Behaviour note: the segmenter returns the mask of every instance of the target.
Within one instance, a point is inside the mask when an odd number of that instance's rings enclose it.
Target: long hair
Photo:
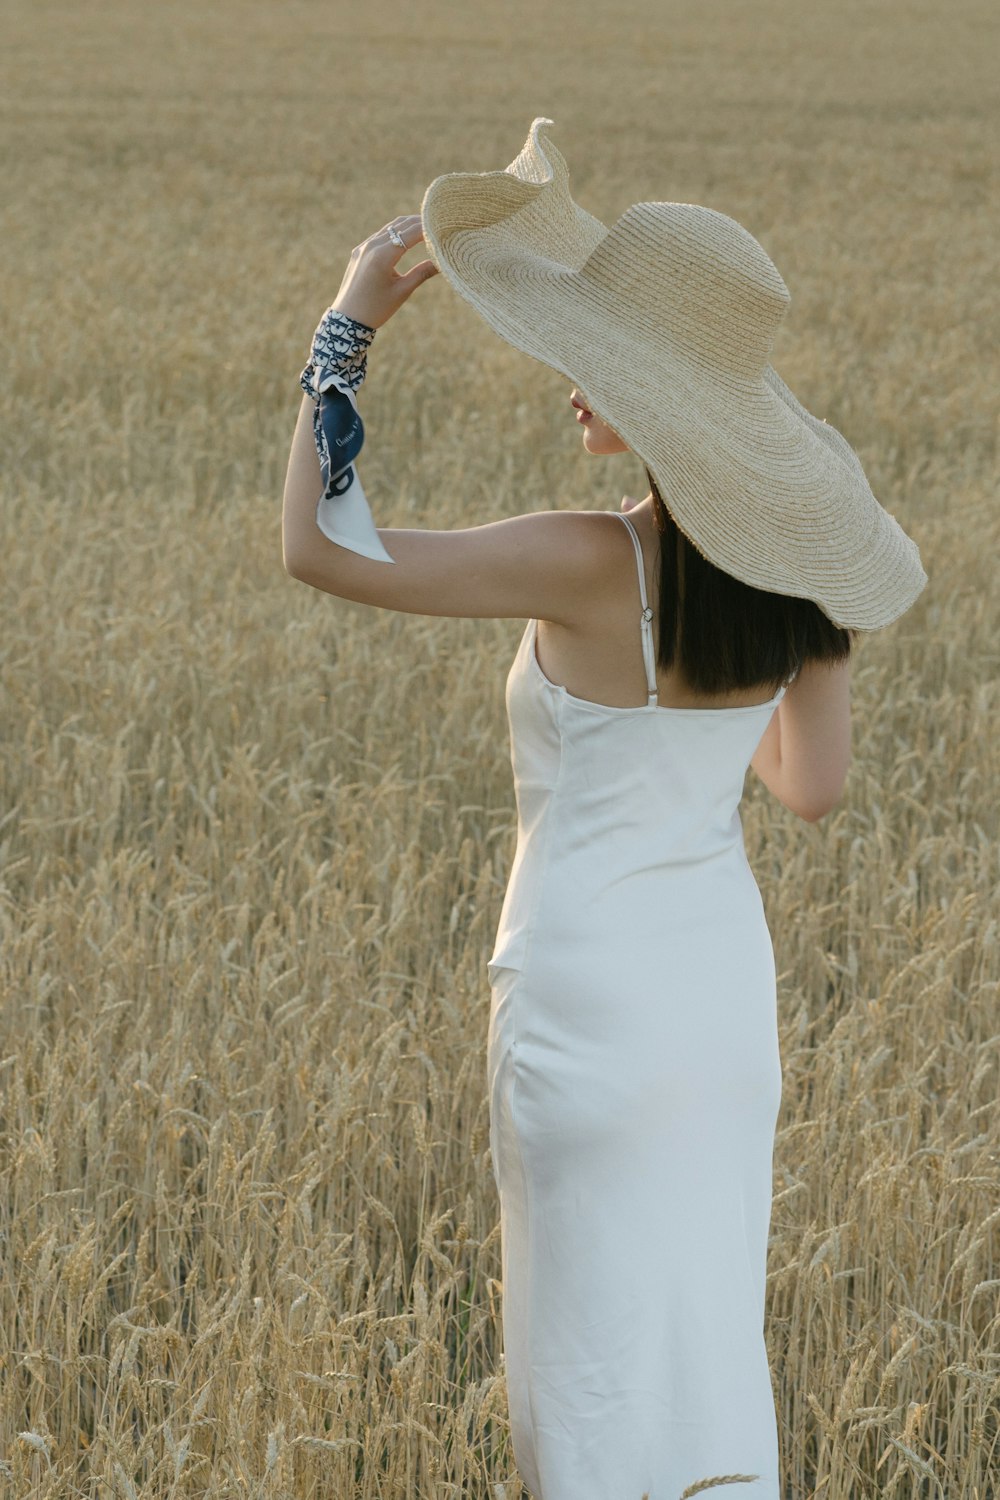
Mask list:
[[[836,626],[814,601],[757,589],[714,566],[684,535],[669,512],[653,476],[647,467],[660,543],[658,643],[657,660],[665,670],[677,665],[692,690],[709,695],[769,685],[774,693],[808,661],[842,661],[849,658],[856,631]]]

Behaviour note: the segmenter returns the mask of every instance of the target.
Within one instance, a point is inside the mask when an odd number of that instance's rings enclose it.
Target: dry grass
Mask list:
[[[818,826],[796,821],[749,776],[744,827],[776,941],[785,1084],[776,1153],[767,1323],[789,1500],[986,1500],[1000,1492],[998,865],[1000,758],[995,417],[995,221],[987,210],[997,19],[987,0],[798,6],[779,0],[465,3],[70,5],[22,0],[6,8],[4,57],[2,630],[0,1468],[16,1496],[518,1498],[499,1354],[499,1215],[487,1152],[485,968],[514,839],[502,685],[521,623],[390,616],[319,596],[285,578],[279,559],[279,500],[308,340],[354,242],[403,211],[439,171],[503,166],[537,113],[555,118],[584,204],[612,218],[640,197],[706,202],[744,221],[775,257],[794,299],[774,362],[793,390],[855,442],[879,497],[918,540],[932,582],[904,620],[864,642],[855,674],[856,752],[843,804]],[[437,279],[380,334],[366,391],[366,486],[380,524],[456,524],[553,505],[615,505],[642,473],[587,459],[565,410],[566,383],[507,349]]]

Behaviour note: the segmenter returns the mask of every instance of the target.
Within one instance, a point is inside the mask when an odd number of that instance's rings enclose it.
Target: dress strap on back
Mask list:
[[[632,538],[637,564],[642,609],[641,624],[641,637],[648,692],[648,706],[655,706],[657,702],[657,691],[655,667],[655,654],[652,625],[653,610],[648,605],[645,582],[645,576],[642,549],[635,527],[623,511],[608,512],[617,515],[626,525]]]

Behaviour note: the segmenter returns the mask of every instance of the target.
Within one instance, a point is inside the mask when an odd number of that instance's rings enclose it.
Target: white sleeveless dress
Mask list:
[[[780,1500],[776,1414],[763,1330],[774,1133],[781,1092],[773,950],[759,891],[745,854],[739,804],[749,763],[785,688],[761,705],[710,710],[657,706],[654,646],[638,537],[628,516],[614,511],[628,527],[636,550],[642,611],[640,631],[649,695],[646,706],[619,708],[578,699],[543,676],[535,651],[536,621],[529,621],[507,679],[506,697],[518,818],[516,851],[490,963],[491,1005],[487,1052],[491,1156],[501,1207],[503,1345],[513,1450],[520,1475],[536,1500],[677,1500],[686,1486],[713,1475],[758,1475],[718,1491],[733,1499]]]

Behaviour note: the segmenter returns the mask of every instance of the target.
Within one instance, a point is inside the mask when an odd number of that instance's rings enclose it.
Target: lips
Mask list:
[[[592,418],[593,414],[585,405],[574,397],[570,397],[571,405],[576,409],[578,422],[586,423]]]

